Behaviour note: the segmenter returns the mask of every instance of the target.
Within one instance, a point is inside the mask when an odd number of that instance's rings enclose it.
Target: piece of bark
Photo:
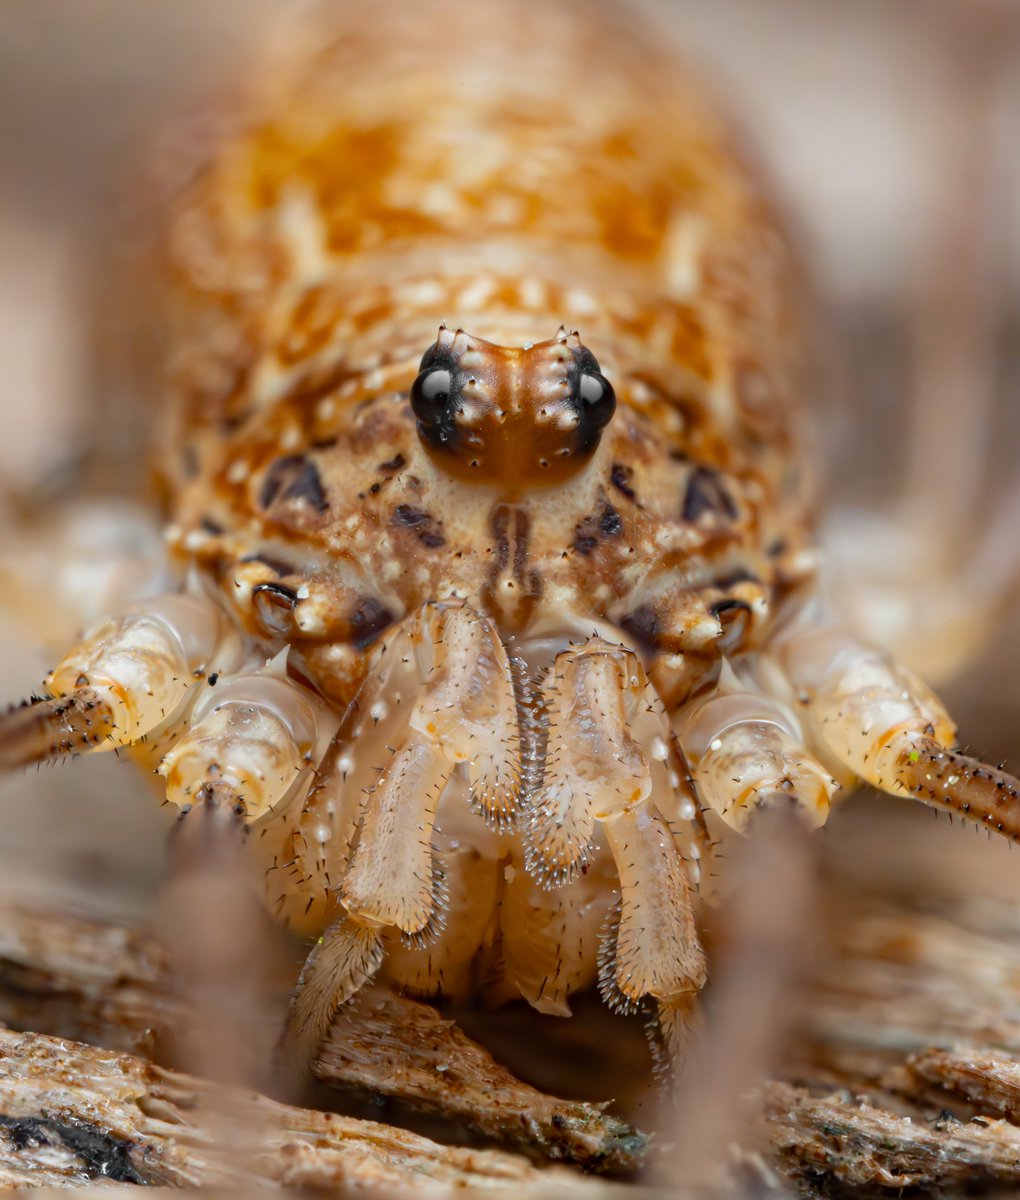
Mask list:
[[[522,1083],[451,1021],[426,1004],[408,1000],[380,987],[370,988],[335,1021],[314,1069],[321,1080],[376,1091],[457,1120],[505,1144],[516,1145],[553,1160],[563,1160],[608,1174],[632,1173],[648,1149],[648,1138],[603,1110],[606,1106],[556,1099]]]
[[[986,1190],[991,1187],[1014,1189],[1020,1186],[1020,1129],[1005,1120],[962,1122],[949,1115],[930,1121],[901,1116],[863,1102],[859,1103],[840,1095],[813,1096],[806,1090],[775,1082],[764,1090],[764,1110],[772,1153],[789,1180],[809,1186],[822,1179],[872,1196],[877,1190],[923,1189],[926,1194]]]
[[[562,1194],[595,1197],[604,1191],[599,1182],[561,1168],[538,1169],[521,1157],[496,1151],[443,1146],[415,1134],[386,1125],[284,1105],[257,1094],[165,1070],[136,1057],[40,1035],[0,1031],[0,1186],[55,1186],[93,1182],[174,1186],[250,1186],[276,1184],[298,1187],[369,1186],[397,1191],[510,1188],[514,1195]]]
[[[488,1139],[521,1148],[533,1157],[559,1160],[613,1176],[635,1172],[646,1152],[649,1139],[596,1104],[554,1098],[519,1080],[431,1006],[375,988],[339,1016],[314,1070],[326,1085],[389,1097],[422,1110],[456,1120]],[[16,1028],[31,1029],[159,1059],[170,1030],[191,1017],[168,988],[165,955],[159,943],[139,931],[87,919],[40,912],[0,905],[0,1020]]]
[[[970,1053],[930,1050],[911,1057],[902,1071],[888,1083],[916,1096],[949,1102],[961,1099],[978,1113],[999,1113],[1015,1125],[1020,1125],[1020,1062],[999,1053]]]

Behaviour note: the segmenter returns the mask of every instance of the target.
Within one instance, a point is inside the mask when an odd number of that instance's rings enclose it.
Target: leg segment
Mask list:
[[[944,747],[932,738],[921,738],[896,763],[896,788],[929,805],[957,813],[1016,842],[1020,842],[1020,781],[999,769]]]
[[[892,795],[907,794],[927,804],[953,812],[1020,842],[1020,781],[1002,771],[953,751],[956,728],[938,699],[920,680],[882,651],[840,631],[822,628],[791,635],[776,650],[790,685],[791,701],[799,706],[809,734],[817,750],[835,772],[849,773]]]
[[[175,741],[156,769],[166,780],[168,800],[187,810],[195,797],[207,794],[210,789],[233,798],[233,806],[251,825],[282,803],[321,757],[337,723],[332,711],[308,690],[287,677],[284,654],[262,669],[219,679],[214,687],[206,690],[189,715],[191,727]]]
[[[646,798],[651,791],[651,767],[631,735],[631,720],[641,703],[646,680],[631,675],[636,658],[624,649],[597,638],[557,656],[543,694],[545,754],[541,784],[532,801],[528,819],[528,870],[537,880],[550,888],[565,884],[587,869],[598,817],[626,809]]]
[[[204,597],[181,594],[158,597],[116,619],[107,622],[64,658],[44,682],[51,698],[34,702],[0,718],[0,769],[10,769],[65,754],[135,743],[172,718],[183,706],[193,683],[219,670],[234,668],[240,653],[239,640],[224,621],[217,606]]]
[[[671,1062],[682,1061],[696,1022],[697,998],[707,979],[706,963],[695,926],[693,893],[675,839],[661,814],[648,803],[605,821],[604,828],[620,876],[621,900],[613,953],[604,955],[599,986],[607,1000],[625,1008],[635,1007],[647,996],[657,1004],[659,1025]]]
[[[167,876],[162,886],[155,921],[157,934],[168,950],[171,988],[184,1004],[179,1019],[170,1030],[175,1067],[250,1086],[262,1085],[270,1048],[265,1039],[271,992],[269,964],[273,961],[271,935],[246,852],[244,819],[235,812],[232,794],[212,787],[194,798],[193,808],[183,814],[172,832],[168,848]]]
[[[546,694],[547,732],[546,771],[534,801],[528,830],[529,870],[546,888],[555,888],[585,869],[597,838],[604,838],[616,867],[621,890],[618,919],[611,922],[600,953],[600,981],[604,997],[612,1004],[631,1009],[650,997],[654,1002],[671,1052],[681,1052],[707,971],[695,924],[693,891],[678,837],[664,813],[680,828],[695,827],[700,814],[678,765],[667,718],[635,655],[626,648],[595,638],[556,657]]]
[[[399,662],[399,669],[374,673],[357,701],[357,717],[339,736],[347,741],[353,770],[345,786],[361,786],[366,800],[357,845],[339,893],[346,911],[415,936],[425,930],[435,911],[432,833],[439,799],[453,772],[460,766],[469,778],[471,804],[496,825],[508,820],[515,807],[520,779],[520,741],[513,681],[506,653],[493,626],[465,606],[429,605],[382,645],[379,662]]]
[[[674,718],[674,726],[691,769],[695,787],[703,802],[732,828],[743,831],[757,806],[792,801],[811,826],[822,825],[828,816],[830,801],[840,784],[805,747],[805,736],[793,711],[784,703],[739,680],[730,667],[725,665],[717,688],[689,702]]]
[[[493,825],[503,825],[514,813],[520,784],[520,738],[513,678],[505,650],[493,626],[465,605],[430,604],[385,637],[376,652],[368,678],[342,724],[326,768],[328,776],[308,799],[318,814],[341,819],[341,827],[324,821],[314,859],[304,850],[310,878],[324,879],[318,864],[330,858],[338,875],[331,877],[343,910],[309,958],[293,1003],[286,1040],[307,1067],[335,1011],[380,967],[384,930],[396,930],[412,945],[431,940],[442,930],[441,872],[436,869],[433,835],[439,800],[455,770],[467,776],[471,804]],[[355,791],[361,798],[361,818],[356,835],[332,855],[326,849],[336,832],[343,842],[350,832],[342,827],[344,806],[337,801],[329,812],[329,789]]]
[[[353,998],[357,993],[378,971],[382,963],[384,949],[379,926],[360,922],[344,914],[322,934],[306,960],[291,1000],[289,1018],[278,1057],[287,1076],[296,1078],[309,1071],[338,1009]]]
[[[111,706],[99,692],[83,687],[72,695],[33,700],[17,707],[0,717],[0,771],[11,771],[54,758],[115,745],[113,738],[115,720]]]

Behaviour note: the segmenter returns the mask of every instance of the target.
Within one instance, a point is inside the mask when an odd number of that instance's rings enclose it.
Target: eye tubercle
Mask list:
[[[615,392],[596,359],[575,334],[540,343],[514,347],[489,343],[458,330],[454,335],[441,328],[439,340],[425,352],[410,388],[409,400],[423,447],[436,465],[453,477],[517,491],[532,487],[548,487],[565,481],[583,468],[595,452],[617,406]]]

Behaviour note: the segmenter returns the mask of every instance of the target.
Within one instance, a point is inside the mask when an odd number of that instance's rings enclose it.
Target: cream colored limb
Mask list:
[[[837,629],[817,628],[790,634],[773,651],[783,673],[771,677],[776,681],[784,679],[789,702],[797,708],[816,754],[837,774],[847,772],[881,790],[894,795],[909,795],[927,804],[956,814],[1020,842],[1020,782],[1005,772],[954,751],[955,726],[937,697],[913,673],[879,649]]]
[[[231,805],[250,825],[269,813],[308,780],[312,767],[320,761],[338,722],[331,709],[304,687],[287,677],[285,652],[264,667],[216,677],[213,687],[206,688],[189,713],[189,728],[173,741],[156,769],[166,779],[167,799],[185,810],[212,790],[231,799]]]
[[[528,870],[549,892],[553,905],[557,891],[584,871],[599,844],[607,845],[619,877],[620,904],[604,935],[600,952],[600,987],[607,1002],[628,1010],[652,999],[671,1055],[681,1056],[694,1022],[697,997],[706,979],[706,967],[694,920],[694,892],[681,844],[702,848],[699,814],[680,767],[666,715],[634,652],[597,637],[557,655],[544,691],[545,768],[527,816]]]
[[[468,779],[470,804],[498,828],[512,816],[519,798],[521,750],[516,698],[509,659],[494,627],[465,604],[428,604],[384,638],[374,655],[367,679],[340,730],[319,786],[311,792],[305,811],[315,815],[298,834],[304,872],[300,885],[335,892],[342,909],[309,958],[296,991],[284,1044],[290,1057],[307,1069],[337,1007],[348,1000],[381,966],[384,930],[397,930],[411,946],[435,939],[444,924],[442,871],[432,843],[437,807],[451,775],[458,771]],[[343,794],[360,796],[357,841],[353,843],[353,823]]]
[[[700,800],[734,829],[744,830],[756,807],[793,802],[811,827],[825,823],[831,800],[840,785],[822,763],[808,750],[800,723],[790,706],[738,677],[725,663],[717,687],[691,701],[674,717],[674,724]]]
[[[90,750],[132,745],[172,721],[187,703],[197,682],[236,665],[240,654],[240,641],[211,600],[198,595],[172,594],[154,598],[105,623],[67,654],[45,680],[46,698],[37,699],[0,717],[0,769],[12,769],[45,759]]]

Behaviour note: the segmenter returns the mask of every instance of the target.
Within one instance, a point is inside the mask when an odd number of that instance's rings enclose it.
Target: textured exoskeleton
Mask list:
[[[813,508],[804,426],[812,385],[804,364],[800,278],[770,203],[723,121],[671,56],[587,5],[491,0],[442,9],[375,4],[270,80],[179,199],[167,236],[169,388],[156,465],[170,501],[168,540],[181,588],[109,621],[65,657],[45,682],[49,695],[0,724],[0,758],[12,766],[62,752],[133,744],[161,773],[174,804],[230,803],[244,821],[272,913],[315,941],[294,996],[288,1042],[310,1060],[337,1009],[374,976],[419,995],[523,997],[543,1012],[568,1015],[571,994],[596,982],[611,1005],[653,1010],[669,1051],[681,1054],[706,972],[694,905],[715,830],[742,828],[758,805],[793,802],[812,826],[824,823],[834,796],[862,781],[960,812],[1015,839],[1020,835],[1015,782],[952,751],[954,725],[926,687],[886,655],[814,616]]]

